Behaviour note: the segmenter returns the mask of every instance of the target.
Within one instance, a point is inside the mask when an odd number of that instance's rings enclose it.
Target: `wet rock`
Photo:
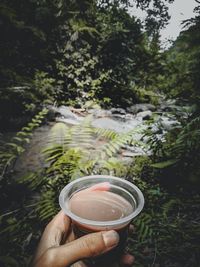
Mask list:
[[[124,109],[120,108],[111,108],[111,110],[110,110],[112,114],[116,114],[125,115],[126,113],[126,111]]]
[[[159,108],[158,109],[159,111],[164,112],[171,112],[175,111],[181,107],[179,105],[178,107],[176,100],[172,99],[167,99],[169,100],[162,101]]]
[[[125,122],[126,120],[126,115],[114,114],[112,114],[112,118],[117,119],[115,120],[119,120]]]
[[[163,132],[162,128],[157,125],[159,124],[152,124],[150,128],[151,132],[154,134],[162,134]]]
[[[151,111],[155,111],[156,110],[156,106],[152,104],[146,104],[146,108]]]
[[[137,127],[137,126],[142,124],[142,118],[135,118],[131,120],[126,120],[125,117],[120,119],[119,118],[117,119],[114,117],[106,117],[102,118],[98,118],[93,120],[92,122],[92,126],[95,127],[99,128],[108,129],[112,130],[118,133],[124,133],[129,131]],[[121,116],[123,116],[122,114]]]
[[[128,131],[126,124],[115,120],[111,118],[97,118],[99,119],[95,119],[92,123],[93,128],[94,127],[106,129],[112,130],[116,132],[120,133]]]
[[[49,109],[47,116],[47,120],[50,121],[54,121],[56,117],[56,113],[51,107],[47,109]]]
[[[137,117],[141,117],[143,120],[149,120],[150,119],[152,115],[152,111],[148,110],[146,111],[144,111],[137,113]]]
[[[77,109],[82,108],[82,104],[80,103],[75,103],[74,106],[74,108],[79,108]]]
[[[136,117],[132,115],[133,114],[128,113],[125,115],[125,119],[128,120],[132,120]]]
[[[80,117],[75,114],[71,111],[69,107],[66,106],[54,107],[52,105],[51,110],[53,111],[60,117],[69,119],[74,120],[75,120],[79,121],[80,119]]]
[[[101,118],[110,117],[112,114],[110,110],[96,109],[94,109],[92,110],[89,111],[90,114],[93,114],[94,117],[97,118]]]
[[[163,112],[171,112],[176,110],[176,106],[173,105],[161,104],[159,110]]]
[[[136,146],[130,147],[132,146],[127,146],[126,150],[122,152],[122,156],[125,157],[133,157],[147,155],[147,152],[145,151],[144,150],[142,147]]]
[[[131,130],[135,128],[140,127],[144,129],[145,128],[147,127],[143,124],[143,122],[142,117],[138,117],[132,120],[129,120],[125,122],[127,129],[128,130],[130,131]],[[135,137],[135,134],[134,135]]]
[[[145,104],[136,104],[128,108],[127,109],[128,112],[135,114],[139,112],[148,111],[146,110],[155,111],[156,109],[157,108],[153,105],[148,103],[143,103]]]

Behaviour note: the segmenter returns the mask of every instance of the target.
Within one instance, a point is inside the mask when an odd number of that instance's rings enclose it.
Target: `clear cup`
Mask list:
[[[105,255],[92,259],[88,262],[89,266],[97,265],[99,264],[103,266],[104,262],[112,261],[121,255],[125,246],[128,235],[128,227],[131,221],[142,211],[144,204],[144,198],[142,193],[138,187],[132,183],[127,181],[124,179],[112,176],[104,175],[93,175],[89,176],[86,176],[75,180],[64,187],[60,194],[59,199],[59,203],[61,208],[67,216],[71,217],[73,228],[76,238],[78,238],[86,234],[93,232],[109,230],[116,230],[120,236],[120,240],[118,246],[110,252]],[[132,207],[130,213],[123,217],[118,219],[102,221],[92,220],[80,217],[73,213],[70,208],[70,200],[77,192],[105,182],[109,183],[109,187],[107,191],[114,193],[118,195],[127,201]]]

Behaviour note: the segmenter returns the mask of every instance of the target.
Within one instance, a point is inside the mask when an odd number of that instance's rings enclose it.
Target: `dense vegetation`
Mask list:
[[[6,133],[10,130],[17,132],[14,136],[1,140],[0,163],[0,206],[1,210],[0,223],[0,265],[8,267],[17,266],[26,266],[30,260],[44,226],[58,211],[58,196],[61,189],[72,179],[89,174],[110,174],[123,177],[137,184],[144,193],[146,201],[144,212],[134,222],[136,230],[129,240],[128,248],[136,257],[135,266],[179,267],[188,266],[196,267],[200,265],[198,239],[200,231],[199,191],[200,179],[200,82],[199,78],[200,60],[200,6],[195,9],[196,17],[182,23],[184,28],[177,39],[167,51],[160,50],[159,30],[167,24],[169,18],[164,0],[134,0],[134,5],[147,11],[147,17],[144,23],[128,13],[129,0],[110,1],[78,0],[37,1],[33,0],[3,0],[0,4],[1,24],[1,41],[0,48],[2,52],[0,68],[1,85],[0,98],[0,131]],[[70,128],[64,124],[58,123],[52,134],[51,146],[47,146],[42,152],[47,162],[42,169],[18,177],[14,167],[17,159],[24,153],[36,128],[48,122],[48,106],[64,104],[79,108],[92,101],[104,108],[117,107],[127,108],[137,102],[149,102],[159,105],[160,95],[170,98],[176,98],[179,103],[189,106],[187,113],[172,112],[180,124],[165,132],[161,140],[150,128],[136,128],[128,133],[118,134],[110,130],[105,130],[92,127],[90,117],[86,117],[81,124]],[[153,154],[134,157],[130,163],[122,162],[118,156],[124,144],[145,145],[140,142],[136,142],[135,136],[140,132]],[[101,145],[95,153],[92,147],[94,140],[104,140],[105,144]],[[158,132],[163,132],[163,126],[159,125]],[[152,124],[156,117],[147,123]]]

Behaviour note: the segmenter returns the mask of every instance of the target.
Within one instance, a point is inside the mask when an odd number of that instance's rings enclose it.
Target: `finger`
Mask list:
[[[47,264],[43,266],[50,266],[63,267],[67,266],[84,258],[88,258],[100,255],[112,249],[118,244],[119,240],[119,235],[115,231],[111,230],[112,231],[94,233],[84,236],[72,242],[62,246],[50,249],[49,248],[48,254],[41,260]],[[49,258],[51,260],[49,263]]]
[[[108,182],[102,182],[104,183],[99,183],[94,185],[90,187],[85,189],[78,192],[79,195],[84,194],[87,192],[98,191],[109,191],[110,187],[110,183]]]
[[[130,266],[134,263],[135,259],[134,256],[133,256],[129,254],[124,254],[121,259],[120,262],[122,266],[126,265],[124,266]]]
[[[93,186],[92,186],[85,190],[92,191],[108,191],[110,188],[110,183],[108,182],[101,182],[103,183],[99,183]]]
[[[65,240],[65,244],[66,244],[75,240],[75,235],[73,231],[71,230],[69,234],[67,235],[67,239]]]
[[[61,211],[60,211],[46,227],[44,232],[42,236],[39,244],[37,249],[35,258],[36,260],[48,249],[52,247],[58,246],[63,243],[64,240],[70,229],[71,220]]]
[[[68,216],[66,216],[62,210],[52,219],[52,220],[48,225],[50,229],[57,227],[55,228],[59,228],[60,230],[65,232],[69,230],[69,227],[71,222]]]
[[[63,211],[60,211],[46,227],[42,237],[42,240],[46,247],[49,248],[53,246],[57,246],[61,244],[63,240],[62,239],[67,235],[70,230],[71,221],[70,218],[65,215]]]

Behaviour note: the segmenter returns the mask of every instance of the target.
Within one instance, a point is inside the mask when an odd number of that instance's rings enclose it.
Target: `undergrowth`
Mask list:
[[[0,260],[1,266],[26,266],[33,254],[44,227],[59,210],[58,197],[61,189],[72,180],[90,174],[109,174],[122,177],[134,183],[143,191],[145,198],[145,207],[142,213],[133,222],[136,231],[130,235],[127,249],[135,255],[136,259],[134,266],[139,267],[146,266],[169,267],[190,266],[197,267],[199,262],[199,256],[198,238],[200,231],[199,223],[200,219],[198,210],[200,199],[196,193],[191,194],[183,189],[175,193],[167,190],[160,183],[155,161],[160,159],[154,155],[136,157],[129,163],[122,161],[120,156],[122,147],[127,144],[132,145],[142,145],[134,139],[134,135],[144,129],[138,128],[124,134],[118,134],[110,130],[97,129],[92,127],[90,117],[86,117],[81,124],[70,128],[61,122],[54,125],[51,131],[48,145],[42,152],[46,159],[46,167],[35,173],[29,173],[17,180],[14,179],[13,166],[15,159],[23,152],[32,132],[42,121],[46,114],[45,110],[34,118],[29,125],[21,130],[1,152],[1,156],[4,160],[1,165],[2,172],[1,203],[8,201],[8,205],[3,205],[0,220],[1,225],[0,236],[1,255]],[[180,141],[188,129],[184,128],[179,136]]]

